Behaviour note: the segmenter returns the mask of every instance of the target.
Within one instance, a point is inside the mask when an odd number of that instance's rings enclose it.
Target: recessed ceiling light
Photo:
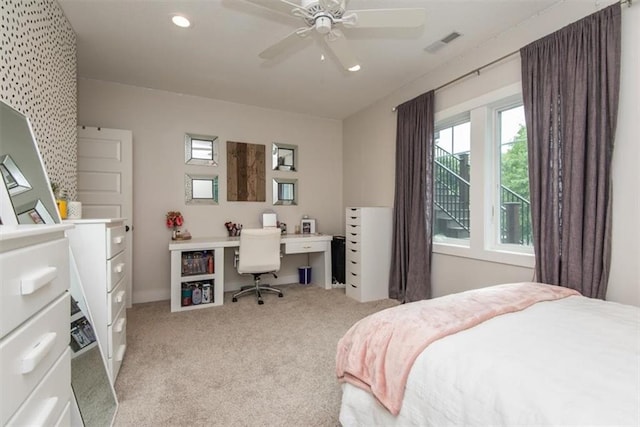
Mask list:
[[[191,24],[189,20],[185,17],[180,15],[174,15],[172,18],[172,22],[177,26],[184,28],[188,28]]]
[[[320,59],[322,61],[326,60],[325,59],[325,58],[324,54],[321,54]]]
[[[361,69],[360,65],[355,65],[353,66],[349,68],[348,67],[348,71],[353,72],[359,71]]]

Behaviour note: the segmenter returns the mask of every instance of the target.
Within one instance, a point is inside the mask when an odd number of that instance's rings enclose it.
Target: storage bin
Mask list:
[[[298,268],[299,272],[299,283],[302,284],[310,284],[311,282],[311,270],[312,270],[310,266],[302,266]]]

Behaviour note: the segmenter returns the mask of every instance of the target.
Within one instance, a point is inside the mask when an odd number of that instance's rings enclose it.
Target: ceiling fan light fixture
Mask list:
[[[174,24],[179,27],[183,28],[187,28],[191,26],[189,19],[184,16],[180,15],[173,15],[171,19]]]
[[[315,19],[315,27],[317,32],[321,34],[326,34],[330,32],[332,28],[332,21],[330,17],[326,16],[320,16]]]
[[[360,70],[361,68],[359,64],[357,64],[353,66],[348,68],[348,71],[352,72],[356,72]]]

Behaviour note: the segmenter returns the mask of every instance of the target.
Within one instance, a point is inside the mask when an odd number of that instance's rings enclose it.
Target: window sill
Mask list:
[[[433,252],[439,254],[467,258],[488,262],[524,267],[533,269],[535,265],[535,258],[534,254],[505,250],[507,249],[485,249],[479,250],[459,245],[438,243],[433,242]]]

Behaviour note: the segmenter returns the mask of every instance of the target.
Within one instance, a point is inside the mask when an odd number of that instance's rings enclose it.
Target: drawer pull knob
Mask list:
[[[22,359],[21,368],[21,373],[26,374],[33,371],[37,366],[45,357],[47,355],[54,345],[57,333],[53,332],[49,332],[41,337],[39,341],[34,345]]]
[[[125,264],[124,263],[120,263],[115,266],[114,271],[117,273],[122,273],[124,269]]]
[[[52,282],[57,276],[57,267],[47,267],[36,272],[32,275],[21,279],[21,295],[28,295],[32,294],[44,286]]]
[[[124,237],[122,236],[118,236],[114,238],[113,241],[116,244],[122,244],[124,240]]]
[[[351,285],[351,287],[356,288],[358,287],[352,284],[349,284]]]
[[[352,272],[351,271],[351,275],[356,276],[358,275],[356,274]]]
[[[122,303],[125,295],[125,291],[123,290],[120,290],[116,296],[116,302],[118,303]]]
[[[126,323],[126,318],[120,318],[117,323],[114,329],[115,331],[115,332],[119,333],[122,332]]]
[[[39,409],[40,410],[35,411],[35,415],[26,425],[51,425],[53,420],[50,420],[50,418],[53,414],[53,412],[57,405],[59,399],[57,396],[53,396],[46,399]]]
[[[116,361],[120,362],[121,360],[122,362],[125,353],[126,347],[126,345],[121,345],[118,350],[118,352],[116,356]]]
[[[358,264],[354,261],[351,261],[352,264]]]

